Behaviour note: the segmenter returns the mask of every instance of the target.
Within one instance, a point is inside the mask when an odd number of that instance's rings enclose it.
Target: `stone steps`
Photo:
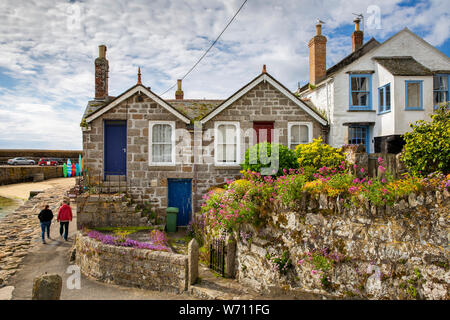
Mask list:
[[[234,279],[223,278],[213,273],[206,266],[199,266],[199,283],[189,286],[189,292],[190,294],[200,299],[211,300],[247,300],[264,299],[263,296],[248,288],[245,288]]]

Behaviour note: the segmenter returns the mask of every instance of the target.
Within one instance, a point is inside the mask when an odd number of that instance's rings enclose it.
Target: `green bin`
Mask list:
[[[166,224],[167,232],[175,232],[178,230],[176,229],[177,223],[177,216],[179,212],[179,209],[175,207],[168,207],[166,210]]]

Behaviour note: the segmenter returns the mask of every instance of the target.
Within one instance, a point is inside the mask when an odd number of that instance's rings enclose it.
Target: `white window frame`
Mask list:
[[[307,126],[308,130],[308,143],[311,143],[313,138],[312,133],[313,135],[313,126],[312,122],[288,122],[288,146],[287,146],[290,150],[291,146],[291,130],[292,126],[300,125],[304,125]]]
[[[149,162],[149,166],[173,166],[177,163],[175,158],[176,154],[175,150],[176,146],[175,141],[175,121],[149,121],[149,141],[148,146]],[[161,124],[170,125],[172,130],[171,138],[172,148],[172,156],[171,154],[172,161],[170,162],[153,162],[152,159],[152,136],[153,126],[158,124]]]
[[[240,165],[240,143],[240,122],[228,121],[216,121],[214,124],[214,162],[216,166],[236,166]],[[218,144],[218,127],[221,125],[231,125],[235,126],[236,130],[236,161],[234,162],[228,162],[224,163],[222,162],[218,162],[217,156]]]

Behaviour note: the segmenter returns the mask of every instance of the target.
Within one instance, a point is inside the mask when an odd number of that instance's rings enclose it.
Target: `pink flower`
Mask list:
[[[313,275],[316,275],[318,273],[317,270],[313,270],[311,271]]]
[[[364,173],[364,168],[362,168],[360,169],[361,173]]]
[[[386,169],[381,165],[379,165],[378,169],[381,173],[385,172]]]
[[[372,181],[370,179],[368,182],[368,185],[372,185]]]
[[[379,156],[377,160],[380,165],[384,162],[383,158],[380,157]]]
[[[304,259],[300,259],[298,262],[298,265],[302,265],[304,263]]]
[[[387,182],[385,178],[384,177],[381,181],[382,183],[386,183]]]

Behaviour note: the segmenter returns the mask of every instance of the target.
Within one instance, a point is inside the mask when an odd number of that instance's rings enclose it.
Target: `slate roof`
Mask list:
[[[114,97],[109,97],[109,99],[105,101],[92,100],[88,102],[88,103],[83,114],[82,119],[84,119],[91,114],[96,111],[100,109],[114,99]]]
[[[171,99],[164,100],[175,108],[179,112],[181,113],[191,120],[201,120],[204,116],[208,114],[223,102],[225,100],[209,99],[185,99],[181,100]]]
[[[390,56],[388,57],[373,57],[372,59],[387,69],[392,75],[397,76],[426,76],[434,74],[430,70],[418,62],[411,56]]]

